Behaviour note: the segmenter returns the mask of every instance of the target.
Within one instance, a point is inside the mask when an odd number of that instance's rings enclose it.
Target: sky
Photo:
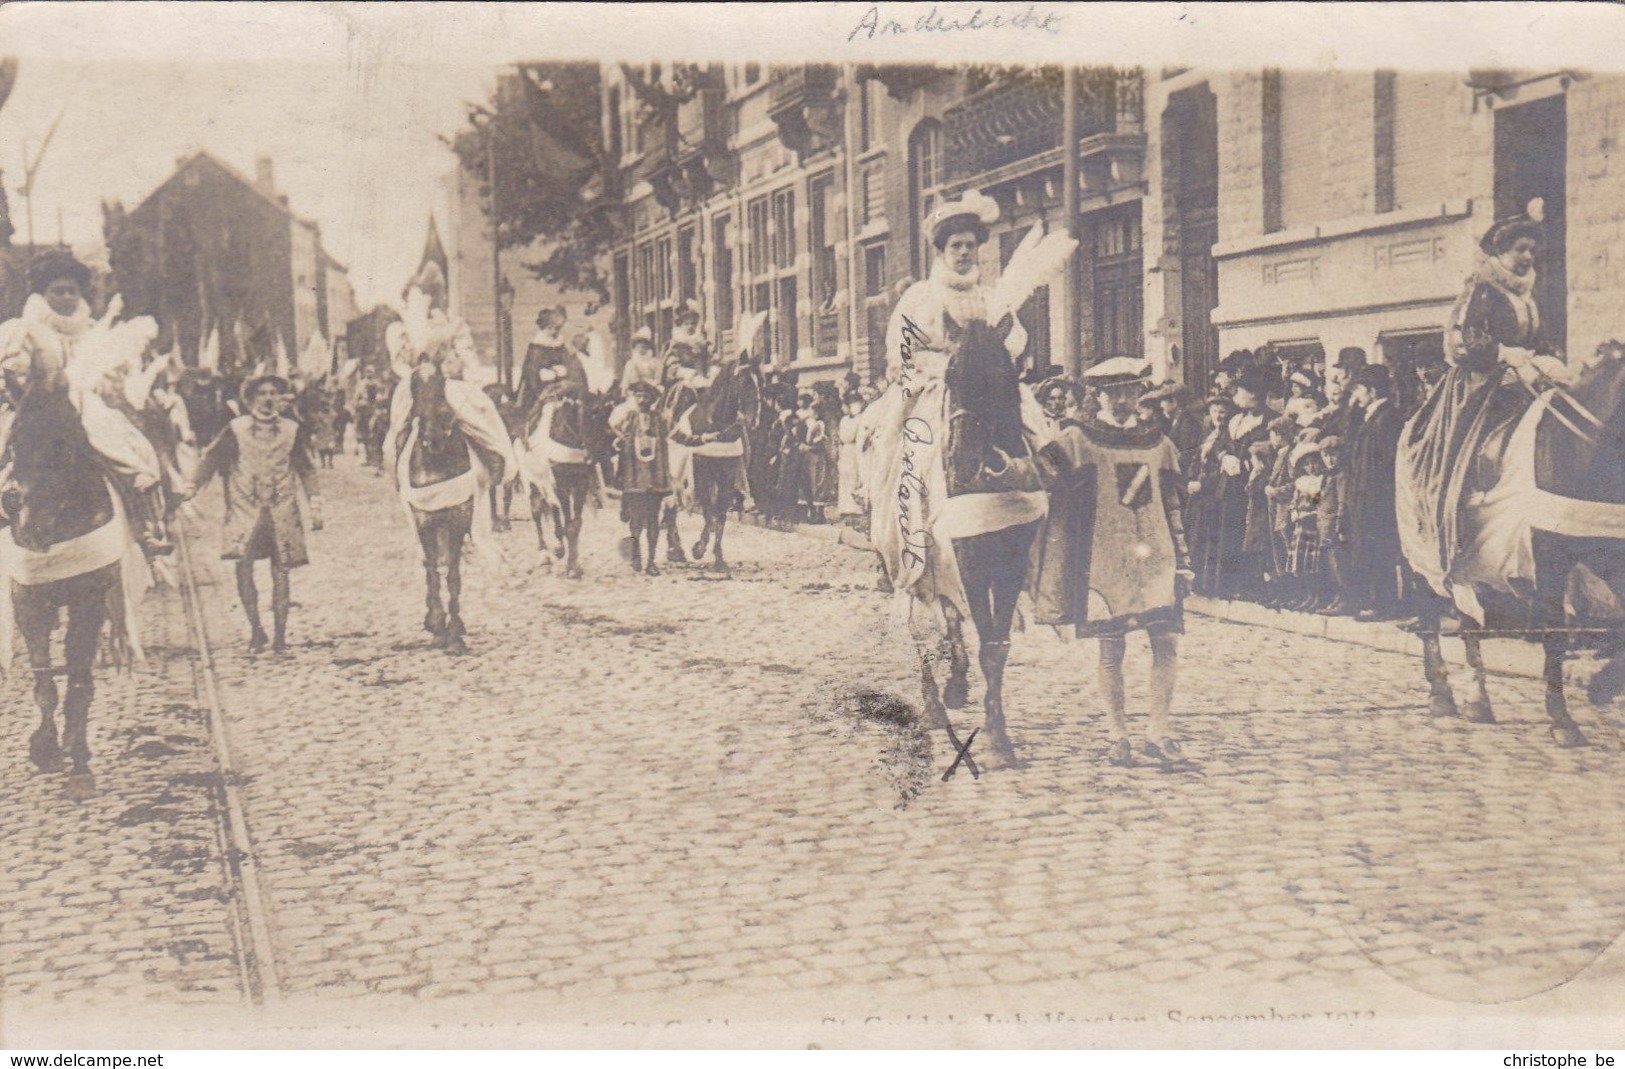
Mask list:
[[[489,67],[381,65],[363,68],[332,62],[102,62],[88,65],[69,60],[23,58],[12,97],[0,111],[0,163],[20,242],[26,239],[25,202],[18,192],[24,180],[24,154],[36,151],[59,112],[63,119],[35,174],[33,212],[36,241],[56,241],[59,211],[65,240],[76,247],[100,238],[102,199],[121,200],[131,209],[173,172],[177,160],[203,148],[251,176],[261,155],[273,159],[276,185],[296,212],[319,223],[328,251],[348,267],[363,308],[398,291],[417,260],[440,178],[455,166],[455,158],[436,135],[451,135],[464,120],[463,101],[482,99],[492,75]]]

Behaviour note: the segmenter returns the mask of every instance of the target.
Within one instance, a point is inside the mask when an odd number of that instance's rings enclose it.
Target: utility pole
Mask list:
[[[1079,207],[1077,84],[1077,72],[1075,67],[1068,65],[1063,68],[1063,130],[1062,210],[1066,232],[1075,239],[1079,239],[1078,213]],[[1082,373],[1082,355],[1079,335],[1080,304],[1084,296],[1080,291],[1080,248],[1067,258],[1065,267],[1064,338],[1062,349],[1066,373],[1076,380]]]
[[[33,194],[35,177],[58,127],[65,114],[65,105],[51,125],[37,153],[30,160],[27,141],[24,139],[24,182],[19,191],[24,198],[28,235],[28,244],[31,248],[35,242],[33,219]]]
[[[505,386],[512,387],[512,361],[505,312],[502,306],[502,279],[495,143],[497,138],[494,115],[487,123],[487,178],[490,191],[490,211],[492,246],[492,306],[497,348],[497,359],[500,379]]]

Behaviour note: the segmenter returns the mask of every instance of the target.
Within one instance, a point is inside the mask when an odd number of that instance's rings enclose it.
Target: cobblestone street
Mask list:
[[[1089,1000],[1157,990],[1347,992],[1346,1003],[1404,1005],[1418,993],[1456,1005],[1530,998],[1577,977],[1603,988],[1625,975],[1612,941],[1625,923],[1619,721],[1579,710],[1594,747],[1564,752],[1549,744],[1535,680],[1494,679],[1501,726],[1428,723],[1419,696],[1420,664],[1401,654],[1196,617],[1189,621],[1177,705],[1191,768],[1109,767],[1094,681],[1094,647],[1035,630],[1017,636],[1006,690],[1014,738],[1029,767],[939,781],[953,756],[942,738],[855,711],[861,689],[917,699],[912,654],[861,554],[829,541],[730,525],[731,582],[676,565],[655,579],[632,574],[618,556],[612,510],[588,514],[582,582],[542,569],[528,525],[501,536],[506,554],[530,570],[505,584],[474,568],[463,598],[472,656],[452,659],[428,646],[414,543],[385,483],[346,457],[329,476],[329,527],[313,541],[314,565],[295,574],[291,654],[253,657],[213,526],[194,527],[198,576],[274,952],[275,999],[542,995],[656,1008],[703,999],[778,998],[789,1013],[859,992],[876,1002],[997,998],[1019,1006],[1021,991],[1062,990]],[[232,886],[217,843],[218,782],[179,598],[170,591],[148,602],[156,674],[102,684],[92,732],[104,794],[83,807],[64,800],[55,779],[29,775],[23,743],[33,704],[16,678],[4,765],[3,980],[13,1005],[73,995],[242,1003]],[[1148,654],[1130,643],[1131,710]]]

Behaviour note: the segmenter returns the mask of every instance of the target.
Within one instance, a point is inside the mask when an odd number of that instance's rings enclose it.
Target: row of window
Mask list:
[[[1329,219],[1413,208],[1438,201],[1450,178],[1452,124],[1441,120],[1451,115],[1459,93],[1459,78],[1444,74],[1379,71],[1374,74],[1266,71],[1263,83],[1264,232],[1277,232]],[[1368,140],[1350,139],[1343,119],[1361,95],[1372,102],[1372,126]],[[1347,168],[1360,168],[1369,178],[1369,185],[1342,180]]]

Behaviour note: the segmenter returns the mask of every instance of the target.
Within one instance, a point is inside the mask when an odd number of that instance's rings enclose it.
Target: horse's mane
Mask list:
[[[419,426],[419,441],[425,448],[436,451],[443,449],[459,433],[455,414],[446,396],[446,381],[438,365],[419,365],[411,374],[409,387],[412,404],[410,414]],[[426,366],[431,368],[426,375],[422,369]]]
[[[70,398],[66,379],[41,363],[36,354],[27,389],[19,399],[8,442],[13,479],[28,505],[27,531],[18,520],[17,541],[36,549],[87,532],[112,513],[102,470],[79,415]]]
[[[1019,374],[1007,353],[1001,333],[984,322],[973,321],[962,328],[949,317],[945,324],[952,348],[944,377],[952,420],[960,421],[968,417],[978,425],[980,432],[972,436],[950,435],[950,451],[956,441],[981,447],[993,445],[1012,456],[1020,456],[1025,447],[1022,425]]]
[[[690,411],[689,426],[696,433],[706,433],[733,426],[744,416],[751,400],[753,382],[748,376],[741,374],[737,364],[724,364],[714,381],[700,393],[699,398]]]

